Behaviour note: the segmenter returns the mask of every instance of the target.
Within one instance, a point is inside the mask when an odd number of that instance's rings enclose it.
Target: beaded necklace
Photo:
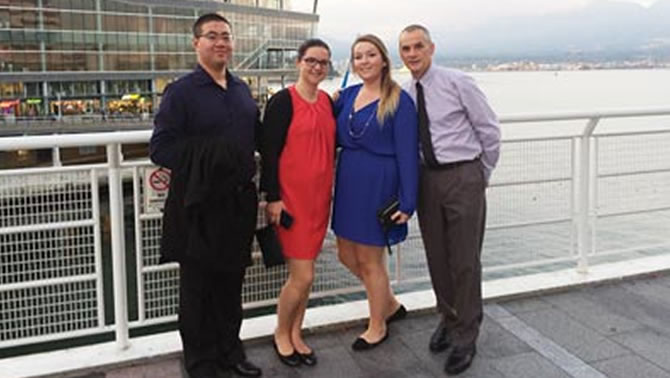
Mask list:
[[[354,139],[358,139],[362,138],[370,124],[371,120],[376,115],[376,111],[377,105],[375,105],[374,112],[373,110],[362,128],[359,132],[355,132],[352,127],[352,123],[354,114],[354,106],[352,105],[351,111],[348,117],[347,127],[349,135]]]

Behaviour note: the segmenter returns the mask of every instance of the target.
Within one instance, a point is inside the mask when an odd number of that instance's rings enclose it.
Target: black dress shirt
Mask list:
[[[256,133],[260,126],[259,110],[246,83],[228,72],[226,73],[227,89],[221,88],[200,65],[195,70],[172,83],[166,88],[154,121],[154,129],[150,144],[151,159],[154,163],[172,169],[178,168],[180,154],[180,143],[192,137],[219,138],[238,145],[248,157],[245,169],[250,180],[255,174],[254,151],[256,147]]]

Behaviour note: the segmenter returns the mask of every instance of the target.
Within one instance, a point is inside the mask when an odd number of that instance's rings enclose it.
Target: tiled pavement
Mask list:
[[[586,287],[565,292],[535,297],[488,303],[485,308],[486,313],[478,345],[478,354],[471,368],[461,377],[544,377],[638,377],[651,378],[670,377],[670,272],[631,280]],[[410,314],[408,319],[391,324],[389,341],[374,350],[354,353],[349,346],[362,329],[362,324],[337,327],[308,335],[306,339],[318,354],[319,362],[316,367],[287,368],[278,361],[268,340],[258,340],[246,343],[249,358],[264,368],[264,377],[386,377],[442,377],[446,354],[430,354],[426,344],[438,318],[435,313]],[[110,378],[143,377],[182,378],[182,373],[178,358],[82,376],[88,378]]]

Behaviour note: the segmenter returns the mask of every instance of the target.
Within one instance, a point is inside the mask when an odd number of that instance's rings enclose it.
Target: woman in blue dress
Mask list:
[[[387,239],[377,218],[377,211],[394,198],[399,201],[399,209],[392,217],[396,224],[387,235],[391,246],[407,237],[407,222],[415,210],[418,181],[418,137],[417,114],[412,100],[390,76],[391,64],[386,47],[379,38],[373,35],[365,35],[356,39],[351,50],[352,71],[362,79],[362,84],[352,86],[341,91],[335,105],[337,125],[337,142],[341,148],[337,167],[332,227],[337,237],[338,257],[343,264],[363,282],[367,293],[370,315],[367,330],[352,343],[353,350],[371,349],[385,341],[388,335],[387,323],[405,316],[406,310],[395,297],[390,286],[384,249]]]

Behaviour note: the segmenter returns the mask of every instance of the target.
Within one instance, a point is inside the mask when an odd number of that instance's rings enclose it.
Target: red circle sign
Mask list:
[[[149,184],[153,190],[158,191],[164,191],[169,188],[170,178],[170,173],[168,170],[161,168],[155,170],[150,174],[149,179]]]

